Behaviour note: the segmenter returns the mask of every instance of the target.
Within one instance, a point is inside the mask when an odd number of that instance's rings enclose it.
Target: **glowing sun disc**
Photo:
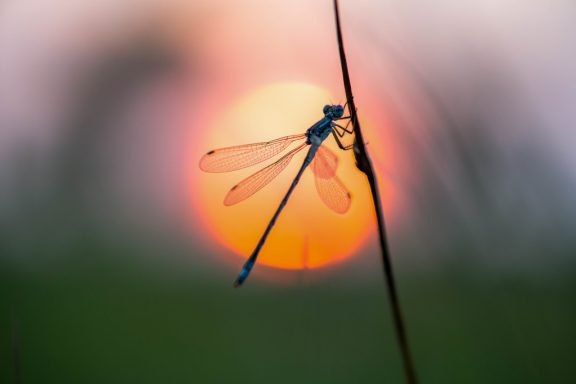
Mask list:
[[[353,254],[365,241],[372,227],[368,190],[365,179],[355,167],[352,154],[338,149],[331,136],[323,143],[334,151],[340,159],[337,174],[352,194],[352,206],[345,215],[336,214],[323,204],[316,192],[312,172],[307,170],[275,225],[258,259],[258,263],[285,269],[315,268],[345,259]],[[216,148],[271,140],[283,136],[304,133],[306,129],[323,116],[321,107],[334,101],[329,92],[322,88],[304,83],[275,83],[254,90],[239,98],[212,121],[200,140],[201,146],[207,151]],[[221,174],[210,174],[195,172],[196,177],[192,182],[192,196],[201,215],[203,226],[214,239],[245,259],[252,251],[301,164],[306,150],[294,157],[291,164],[272,182],[245,201],[230,207],[224,206],[223,199],[230,188],[246,177],[272,162],[278,157],[247,169]]]

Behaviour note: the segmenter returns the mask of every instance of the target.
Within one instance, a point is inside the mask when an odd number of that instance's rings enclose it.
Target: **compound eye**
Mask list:
[[[323,108],[323,113],[326,114],[331,110],[331,106],[329,105],[325,105]]]

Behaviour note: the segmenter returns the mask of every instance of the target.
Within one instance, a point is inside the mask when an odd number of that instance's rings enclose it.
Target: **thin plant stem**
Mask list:
[[[21,363],[20,359],[21,357],[21,350],[19,330],[19,325],[16,317],[13,314],[12,319],[12,341],[11,339],[13,360],[12,359],[13,367],[13,384],[22,384]]]
[[[339,53],[346,96],[355,135],[353,148],[357,168],[366,175],[369,183],[375,212],[377,219],[383,267],[395,329],[401,354],[407,384],[417,384],[416,373],[410,351],[406,330],[403,319],[393,271],[385,228],[385,223],[378,186],[375,173],[370,159],[368,155],[356,111],[344,47],[339,14],[338,0],[334,0],[335,19]]]

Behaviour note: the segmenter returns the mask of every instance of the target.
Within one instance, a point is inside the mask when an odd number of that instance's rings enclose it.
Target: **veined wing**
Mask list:
[[[245,179],[230,189],[224,200],[224,205],[233,205],[249,197],[273,180],[281,171],[285,169],[295,154],[308,145],[305,142],[288,153],[278,160]]]
[[[216,173],[233,171],[247,167],[265,161],[285,150],[292,142],[306,138],[306,134],[295,135],[287,136],[270,141],[223,148],[210,151],[201,158],[199,165],[203,171]]]
[[[332,210],[337,213],[342,214],[346,213],[350,207],[351,203],[351,196],[349,192],[336,175],[337,160],[337,156],[325,147],[320,146],[313,161],[311,167],[315,175],[315,182],[318,193],[323,202]]]
[[[319,148],[313,161],[311,164],[311,168],[315,175],[323,179],[327,179],[331,178],[335,176],[338,163],[338,157],[330,150],[326,146],[322,145]]]

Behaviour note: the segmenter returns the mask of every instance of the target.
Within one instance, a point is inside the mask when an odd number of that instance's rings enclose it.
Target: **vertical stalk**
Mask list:
[[[19,325],[17,319],[14,314],[12,317],[12,333],[11,344],[12,349],[13,379],[13,384],[22,384],[21,363],[20,359],[21,357],[21,350],[19,330]]]
[[[370,185],[371,193],[378,225],[379,237],[383,267],[391,309],[394,321],[396,335],[401,354],[407,384],[417,384],[416,373],[411,355],[405,327],[400,306],[389,250],[385,227],[385,223],[377,181],[371,161],[368,155],[356,111],[344,48],[340,22],[338,0],[334,0],[335,19],[339,53],[346,96],[355,135],[353,148],[357,168],[365,174]]]

